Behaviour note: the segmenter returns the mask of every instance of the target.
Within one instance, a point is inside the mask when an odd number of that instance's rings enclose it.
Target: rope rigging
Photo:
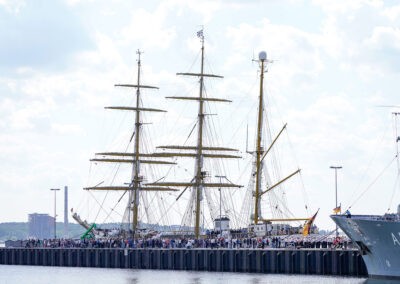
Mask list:
[[[383,174],[392,164],[397,158],[396,155],[387,165],[377,176],[367,187],[356,199],[347,209],[348,210],[350,210],[362,197],[379,179]]]

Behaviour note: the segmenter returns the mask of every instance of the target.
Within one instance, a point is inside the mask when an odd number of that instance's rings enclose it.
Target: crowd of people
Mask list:
[[[168,249],[182,248],[187,249],[195,248],[212,249],[272,249],[277,248],[282,249],[286,248],[295,249],[351,249],[354,247],[350,239],[344,236],[337,237],[318,235],[309,235],[305,237],[298,235],[291,235],[287,236],[268,237],[258,238],[203,238],[199,239],[182,237],[178,238],[162,238],[158,237],[142,238],[117,238],[119,237],[107,238],[75,239],[47,239],[41,240],[35,239],[31,239],[24,241],[23,246],[27,248],[34,248],[38,247],[49,248],[140,248],[147,249],[151,248]]]

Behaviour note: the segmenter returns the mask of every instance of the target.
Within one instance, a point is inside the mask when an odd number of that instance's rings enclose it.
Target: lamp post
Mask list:
[[[330,166],[330,168],[335,170],[335,208],[339,207],[338,206],[337,193],[337,171],[338,169],[342,169],[342,166]],[[336,224],[336,237],[338,237],[338,227]],[[337,212],[334,213],[337,214]]]
[[[60,190],[59,188],[53,188],[49,190],[54,191],[54,239],[56,239],[56,215],[57,217],[56,212],[56,192]]]
[[[220,233],[222,237],[222,206],[221,199],[222,201],[221,194],[221,187],[219,187],[220,199]],[[226,178],[226,176],[215,175],[217,176],[214,176],[220,179],[220,183],[221,183],[221,179],[224,178]]]

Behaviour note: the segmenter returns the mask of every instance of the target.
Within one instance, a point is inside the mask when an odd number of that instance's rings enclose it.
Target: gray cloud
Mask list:
[[[1,69],[28,66],[38,68],[48,68],[65,66],[71,54],[79,50],[91,48],[92,44],[91,40],[77,16],[75,16],[72,10],[60,1],[30,1],[22,8],[18,12],[14,13],[4,8],[0,7],[0,51],[0,55]]]

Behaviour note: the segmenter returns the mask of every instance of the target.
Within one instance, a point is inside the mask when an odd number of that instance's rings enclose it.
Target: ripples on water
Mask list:
[[[226,283],[232,284],[239,283],[258,284],[271,283],[292,284],[296,283],[308,284],[312,283],[325,284],[352,284],[365,283],[369,284],[392,283],[400,283],[387,281],[367,280],[364,278],[356,278],[317,276],[289,275],[265,274],[232,273],[210,272],[174,271],[148,270],[112,269],[94,268],[49,267],[39,266],[30,266],[0,265],[0,283],[14,284],[21,283],[39,284],[54,283],[60,284],[69,283],[78,284],[83,283],[100,284],[105,283],[109,284],[120,283],[127,284],[152,283],[165,284],[163,283],[184,284],[193,284]]]

